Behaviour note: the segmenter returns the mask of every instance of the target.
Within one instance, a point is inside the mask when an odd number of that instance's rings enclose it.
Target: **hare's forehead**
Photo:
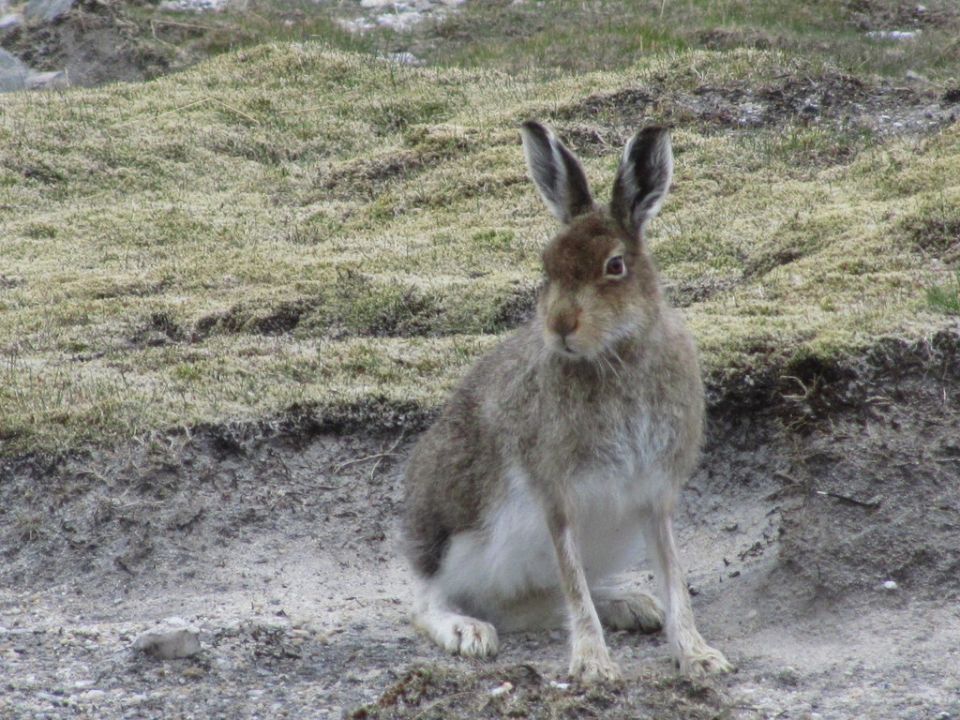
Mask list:
[[[624,243],[615,227],[600,218],[589,217],[580,222],[576,222],[566,229],[549,243],[543,253],[544,268],[551,279],[576,281],[588,280],[602,274],[605,262],[612,255],[623,251]]]

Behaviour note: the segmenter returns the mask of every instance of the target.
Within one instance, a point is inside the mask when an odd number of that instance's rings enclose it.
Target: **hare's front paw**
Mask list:
[[[714,674],[724,673],[733,671],[734,667],[721,652],[707,645],[703,645],[696,650],[682,656],[680,660],[680,671],[683,676],[694,678]]]
[[[438,639],[439,642],[448,653],[471,657],[486,658],[495,656],[498,651],[498,636],[495,627],[488,623],[478,620],[462,616],[457,619],[453,620]]]
[[[619,666],[611,659],[605,645],[583,647],[579,651],[575,650],[571,660],[569,674],[574,681],[586,684],[591,684],[601,682],[616,682],[621,680],[622,676]]]

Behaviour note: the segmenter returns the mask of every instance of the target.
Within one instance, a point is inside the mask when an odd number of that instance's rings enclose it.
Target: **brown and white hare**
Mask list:
[[[731,670],[723,654],[708,645],[697,631],[675,544],[672,517],[680,488],[697,465],[705,404],[695,344],[678,314],[665,303],[657,273],[643,239],[644,226],[659,210],[671,183],[673,160],[668,130],[650,126],[638,132],[624,148],[608,209],[595,205],[579,160],[545,126],[531,121],[522,126],[523,147],[530,174],[548,208],[565,227],[542,252],[546,276],[535,318],[476,363],[450,399],[441,417],[418,442],[406,469],[405,549],[420,584],[414,624],[445,650],[467,656],[490,657],[498,651],[498,631],[556,624],[565,614],[572,644],[570,674],[579,681],[612,680],[621,675],[605,644],[602,628],[656,630],[663,626],[682,673],[693,675]],[[649,595],[615,590],[603,583],[635,560],[646,544],[659,581],[664,609]]]

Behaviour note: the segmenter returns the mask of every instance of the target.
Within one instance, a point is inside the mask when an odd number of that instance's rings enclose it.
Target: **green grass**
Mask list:
[[[960,270],[954,276],[952,281],[942,285],[936,285],[928,288],[926,294],[927,302],[932,310],[949,315],[956,315],[960,316]]]
[[[556,228],[526,177],[516,127],[531,115],[549,121],[579,150],[599,196],[607,196],[621,145],[641,122],[670,121],[675,125],[676,190],[651,230],[653,250],[677,296],[692,298],[685,309],[711,375],[735,372],[799,352],[830,354],[857,351],[883,335],[932,333],[944,320],[926,294],[952,277],[946,240],[926,240],[953,227],[949,208],[960,205],[960,125],[922,139],[886,140],[827,125],[811,129],[786,116],[748,131],[722,124],[683,104],[700,87],[769,87],[786,75],[818,79],[837,76],[822,60],[805,63],[771,50],[673,51],[643,56],[622,69],[544,76],[539,72],[404,67],[315,44],[274,44],[226,54],[189,71],[144,84],[0,98],[0,454],[116,442],[154,430],[276,417],[293,408],[326,409],[374,402],[436,408],[472,360],[489,347],[530,307],[540,275],[539,250]],[[655,85],[658,100],[636,111],[631,97]]]

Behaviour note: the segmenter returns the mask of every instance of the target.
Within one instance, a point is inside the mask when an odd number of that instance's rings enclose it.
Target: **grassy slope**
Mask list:
[[[644,58],[624,69],[537,80],[532,74],[448,69],[410,69],[313,45],[268,45],[220,57],[184,73],[141,85],[0,98],[0,453],[71,447],[83,442],[110,442],[154,429],[273,416],[298,403],[325,407],[385,399],[435,407],[471,360],[510,326],[538,283],[540,246],[555,229],[525,177],[516,125],[530,115],[554,122],[562,133],[588,130],[601,140],[580,145],[598,195],[606,196],[620,145],[631,130],[610,114],[583,111],[585,96],[609,96],[656,81],[676,92],[740,81],[759,86],[785,73],[817,74],[823,65],[798,65],[773,51],[683,52]],[[661,104],[635,121],[675,121],[676,191],[650,231],[666,279],[702,299],[686,308],[711,373],[805,353],[837,353],[865,346],[880,334],[925,334],[945,322],[928,304],[927,289],[947,281],[948,270],[923,247],[929,228],[956,221],[960,199],[960,125],[920,141],[897,140],[860,146],[853,161],[823,162],[822,157],[842,141],[815,127],[781,126],[745,132],[720,132]]]
[[[524,67],[532,63],[565,71],[619,68],[638,54],[683,49],[777,48],[805,57],[828,57],[844,70],[901,76],[907,68],[933,79],[955,79],[960,53],[957,32],[960,27],[960,10],[952,0],[932,0],[921,5],[903,0],[862,0],[857,2],[774,0],[628,0],[546,0],[516,3],[511,0],[491,0],[468,5],[464,13],[451,16],[432,31],[448,41],[441,44],[395,37],[394,45],[410,44],[414,52],[433,62],[448,62],[464,65]],[[922,42],[909,43],[869,40],[866,31],[920,30]]]

